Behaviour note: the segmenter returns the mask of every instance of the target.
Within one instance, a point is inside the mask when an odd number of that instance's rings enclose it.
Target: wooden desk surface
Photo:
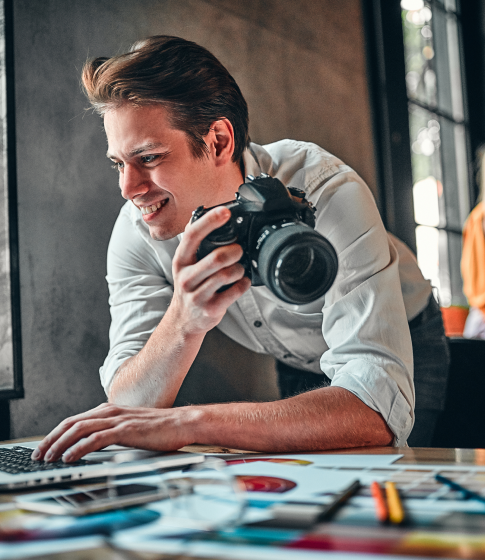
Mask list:
[[[398,454],[405,455],[395,463],[398,464],[448,464],[478,466],[485,465],[485,449],[456,449],[434,448],[416,448],[376,447],[371,447],[367,448],[356,448],[341,450],[335,450],[324,452],[319,452],[318,454],[371,454],[381,455]],[[255,452],[231,449],[212,446],[193,445],[182,448],[185,451],[204,453],[227,453],[256,454]]]

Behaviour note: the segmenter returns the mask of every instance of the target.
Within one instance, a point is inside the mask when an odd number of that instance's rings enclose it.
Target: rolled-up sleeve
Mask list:
[[[398,270],[398,254],[384,228],[370,191],[355,173],[348,172],[331,179],[320,194],[316,204],[319,209],[316,228],[329,239],[336,249],[339,260],[339,270],[335,283],[326,295],[323,311],[322,334],[329,348],[321,356],[321,369],[332,381],[332,385],[348,389],[371,408],[381,414],[395,435],[395,445],[404,445],[414,423],[414,395],[412,347]]]
[[[135,355],[141,350],[167,310],[173,294],[173,287],[168,279],[158,254],[152,247],[148,232],[140,231],[140,227],[133,221],[130,206],[124,206],[115,224],[108,249],[107,266],[107,279],[110,295],[109,300],[111,316],[111,324],[109,333],[110,343],[110,350],[100,371],[101,382],[107,394],[117,370],[125,360]],[[174,249],[178,242],[176,238],[172,243]],[[167,262],[171,263],[171,255],[167,254]]]

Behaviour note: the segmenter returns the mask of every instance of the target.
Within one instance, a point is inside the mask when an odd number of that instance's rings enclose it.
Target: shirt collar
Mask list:
[[[266,173],[272,176],[274,175],[273,162],[269,153],[261,146],[251,142],[250,145],[245,151],[243,155],[246,176],[251,175],[255,177],[259,176],[262,173]]]

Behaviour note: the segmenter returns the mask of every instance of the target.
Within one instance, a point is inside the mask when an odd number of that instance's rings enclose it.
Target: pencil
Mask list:
[[[317,521],[327,521],[331,519],[339,508],[349,500],[360,489],[361,485],[359,480],[355,480],[346,488],[341,492],[335,495],[333,499],[330,503],[326,505],[322,512],[318,515]]]
[[[389,511],[385,496],[382,488],[378,482],[374,481],[370,487],[371,493],[374,499],[374,503],[377,517],[379,521],[383,523],[387,521],[389,516]]]
[[[478,493],[470,490],[460,484],[455,482],[444,476],[440,474],[436,474],[435,479],[441,483],[447,485],[454,490],[462,493],[464,500],[471,499],[477,500],[485,503],[485,497]]]
[[[389,520],[395,524],[399,524],[403,522],[405,516],[404,511],[400,497],[397,489],[394,483],[389,481],[385,483],[386,494],[389,510]]]

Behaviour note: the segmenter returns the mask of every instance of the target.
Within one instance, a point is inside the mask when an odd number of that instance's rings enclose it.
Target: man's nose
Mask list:
[[[132,200],[136,197],[147,193],[149,189],[149,183],[148,179],[143,172],[139,170],[134,166],[127,164],[120,175],[120,181],[119,181],[122,197],[128,200]]]

